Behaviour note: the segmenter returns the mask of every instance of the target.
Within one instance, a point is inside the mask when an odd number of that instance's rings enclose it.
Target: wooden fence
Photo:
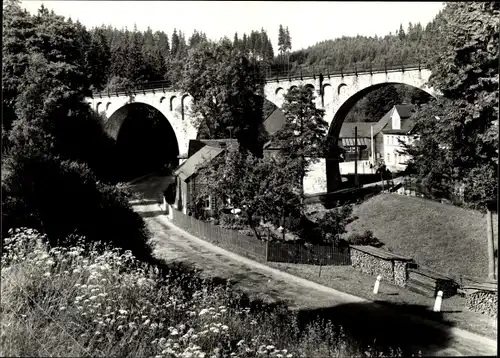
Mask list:
[[[173,222],[178,226],[190,233],[202,239],[234,252],[258,261],[267,261],[267,243],[256,238],[245,235],[233,230],[226,229],[209,223],[198,220],[191,216],[188,216],[177,210],[173,210]]]
[[[242,234],[234,230],[226,229],[216,225],[198,220],[191,216],[188,216],[177,210],[172,210],[172,217],[173,223],[188,232],[204,240],[241,255],[258,261],[265,262],[270,261],[277,262],[298,263],[320,265],[351,265],[349,248],[340,248],[324,245],[310,245],[306,246],[302,244],[272,242],[262,241],[256,238]]]
[[[268,242],[268,261],[306,264],[321,265],[349,265],[351,264],[349,247],[342,248],[326,245],[311,245],[307,246],[298,244],[288,243]]]

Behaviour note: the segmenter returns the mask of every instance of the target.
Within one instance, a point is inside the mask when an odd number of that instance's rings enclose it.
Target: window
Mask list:
[[[206,198],[205,199],[203,203],[203,208],[207,210],[208,210],[212,207],[210,206],[211,202],[211,197],[209,196]]]
[[[387,153],[387,162],[389,163],[391,160],[390,153]]]

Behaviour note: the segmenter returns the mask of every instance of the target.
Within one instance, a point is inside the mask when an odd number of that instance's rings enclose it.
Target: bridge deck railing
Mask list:
[[[420,70],[424,67],[419,63],[406,63],[397,64],[387,63],[379,64],[369,63],[371,64],[362,63],[339,69],[327,66],[296,66],[290,69],[269,69],[265,70],[265,75],[266,81],[285,80],[309,78],[315,78],[321,74],[325,77],[349,76],[370,73],[384,73],[413,70]],[[165,91],[170,91],[175,90],[169,81],[150,81],[152,82],[137,83],[130,87],[124,87],[93,93],[93,97],[112,96],[139,94],[142,92],[154,90]]]

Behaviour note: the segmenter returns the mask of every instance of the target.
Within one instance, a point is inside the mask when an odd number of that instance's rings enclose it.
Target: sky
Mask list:
[[[233,40],[235,32],[248,34],[253,30],[265,29],[271,39],[275,52],[277,52],[278,28],[280,24],[288,26],[292,41],[292,50],[306,48],[324,40],[347,36],[363,35],[368,36],[382,36],[397,30],[402,22],[406,31],[409,22],[420,23],[424,26],[429,23],[444,5],[440,2],[327,2],[299,1],[290,2],[278,1],[88,1],[41,1],[23,0],[21,5],[32,13],[36,13],[42,3],[57,14],[77,19],[87,27],[99,26],[103,24],[111,25],[117,28],[133,28],[135,24],[140,31],[146,30],[149,25],[153,31],[162,30],[170,36],[175,28],[182,30],[188,39],[194,29],[204,31],[209,38],[216,40],[226,36]]]

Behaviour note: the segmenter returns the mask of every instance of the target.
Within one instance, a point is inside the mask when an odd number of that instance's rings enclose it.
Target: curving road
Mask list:
[[[203,270],[204,275],[222,277],[231,280],[235,286],[253,297],[257,297],[269,302],[286,301],[290,308],[298,310],[304,318],[315,316],[329,317],[342,324],[354,339],[368,343],[375,336],[383,348],[389,345],[404,347],[406,353],[421,351],[423,355],[442,356],[475,355],[497,356],[497,341],[465,331],[400,313],[392,307],[383,307],[370,301],[288,274],[225,250],[195,237],[171,224],[159,207],[161,192],[173,179],[152,174],[135,181],[133,187],[143,195],[143,199],[131,201],[135,210],[141,213],[153,235],[156,255],[168,262],[183,261]]]

